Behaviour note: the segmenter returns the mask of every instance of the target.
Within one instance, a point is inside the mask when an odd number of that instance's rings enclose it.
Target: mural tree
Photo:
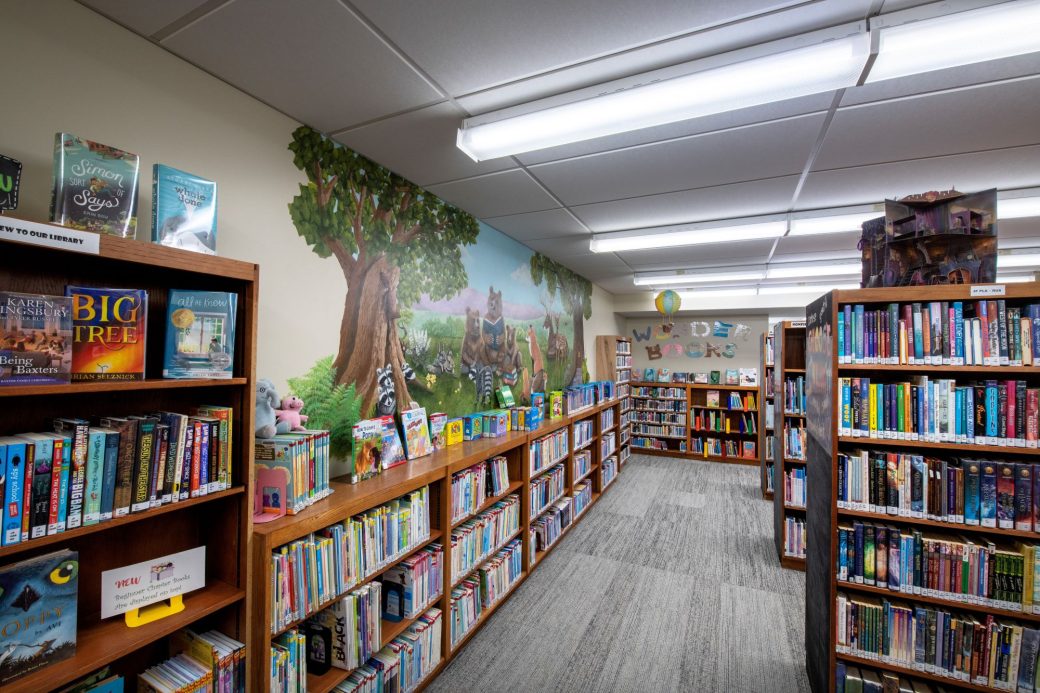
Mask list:
[[[376,372],[389,366],[398,408],[406,406],[411,399],[408,386],[424,387],[416,381],[409,382],[398,326],[401,310],[415,303],[424,292],[433,300],[447,299],[467,286],[467,276],[461,260],[461,246],[475,243],[480,229],[475,218],[357,153],[335,143],[305,125],[295,131],[289,147],[296,165],[308,178],[288,207],[297,232],[320,258],[335,257],[341,268],[347,284],[337,355],[332,363],[336,385],[354,385],[366,414],[374,408],[381,391]]]
[[[573,323],[573,360],[569,363],[564,381],[565,386],[574,382],[575,374],[581,371],[584,358],[584,320],[591,318],[591,306],[592,286],[591,282],[566,267],[539,253],[535,253],[530,260],[531,277],[536,286],[545,281],[550,298],[558,295],[565,310],[569,312]]]

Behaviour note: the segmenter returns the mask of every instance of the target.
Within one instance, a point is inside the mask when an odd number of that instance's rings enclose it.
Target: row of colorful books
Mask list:
[[[859,450],[839,454],[837,465],[838,480],[836,505],[840,508],[959,524],[1040,532],[1040,465],[1024,462],[998,461],[961,458],[943,459],[913,454]]]
[[[765,437],[765,446],[764,450],[765,454],[765,459],[768,461],[775,461],[775,445],[776,437],[772,432],[768,432]]]
[[[171,653],[177,653],[169,659],[138,674],[137,689],[140,693],[184,693],[206,690],[216,693],[237,693],[246,689],[246,655],[245,645],[215,630],[199,633],[186,629],[171,636],[170,645]]]
[[[399,622],[406,618],[414,618],[431,606],[441,595],[443,587],[443,549],[440,543],[430,543],[390,568],[379,577],[382,587],[382,618],[390,622]]]
[[[563,533],[570,525],[575,515],[571,497],[565,496],[549,507],[547,511],[531,521],[529,530],[530,548],[530,560],[533,564],[537,552],[546,550],[555,544]]]
[[[574,413],[595,405],[615,398],[615,383],[608,380],[591,382],[580,385],[574,385],[564,388],[563,393],[564,413],[569,414]]]
[[[687,392],[686,388],[655,386],[638,386],[633,388],[633,396],[637,398],[652,399],[676,399],[685,401],[687,396]]]
[[[647,399],[645,400],[640,400],[638,406],[634,408],[634,411],[641,412],[656,412],[679,413],[684,413],[688,411],[688,406],[686,400],[659,400]]]
[[[613,482],[616,477],[619,470],[619,463],[617,457],[612,456],[603,460],[600,466],[601,485],[601,489],[605,489],[609,484]]]
[[[701,411],[693,418],[693,429],[699,431],[706,431],[730,433],[738,432],[747,435],[757,434],[757,418],[754,412],[741,412],[736,416],[731,416],[730,412],[720,411]]]
[[[633,426],[633,431],[636,435],[647,436],[670,437],[686,439],[686,429],[685,425],[656,425],[645,423],[638,423]]]
[[[803,376],[792,377],[785,378],[784,387],[784,410],[785,414],[805,415],[806,411],[806,397],[805,380]]]
[[[911,382],[879,383],[866,378],[839,378],[839,392],[842,402],[839,434],[864,437],[1036,448],[1040,437],[1040,388],[1030,388],[1025,380],[988,380],[980,382],[960,383],[953,379],[930,380],[927,376],[918,376]]]
[[[784,437],[784,457],[788,459],[805,461],[807,458],[807,430],[804,424],[794,425],[787,421],[784,426],[783,439]]]
[[[784,519],[785,524],[784,545],[784,555],[804,559],[806,555],[806,526],[804,517],[792,515],[786,515]]]
[[[67,286],[65,296],[0,292],[0,385],[50,385],[81,381],[124,381],[145,379],[148,295],[145,290]],[[237,305],[237,293],[170,289],[167,300],[163,378],[232,378]]]
[[[575,484],[572,504],[575,519],[581,516],[586,509],[591,505],[593,488],[592,479],[586,479]]]
[[[592,470],[592,452],[588,450],[575,453],[573,460],[573,479],[577,480],[581,480]]]
[[[720,384],[738,386],[757,386],[757,368],[753,368],[728,369],[724,371],[714,370],[707,372],[690,372],[680,371],[672,372],[666,368],[655,369],[646,367],[643,372],[643,382],[711,384]],[[670,347],[666,347],[662,350],[666,354],[674,349],[674,353],[681,355],[685,353],[677,343]]]
[[[548,473],[541,475],[529,483],[530,508],[530,517],[536,516],[565,493],[565,466],[561,463],[552,468]]]
[[[263,511],[277,513],[283,509],[286,514],[294,515],[331,494],[330,479],[331,459],[330,454],[331,436],[328,430],[300,430],[277,435],[271,438],[256,438],[254,442],[254,452],[256,484],[262,491]]]
[[[869,585],[900,592],[1031,614],[1040,612],[1040,594],[1035,594],[1040,570],[1036,546],[1020,543],[981,541],[936,534],[925,535],[922,531],[857,521],[849,525],[839,525],[839,540],[837,580]]]
[[[594,438],[594,423],[592,419],[581,420],[572,424],[574,437],[573,445],[574,449],[579,449],[584,447],[590,443]]]
[[[452,522],[458,521],[474,513],[489,499],[504,493],[509,484],[508,461],[505,456],[497,456],[452,474]]]
[[[694,436],[691,440],[691,451],[697,455],[746,459],[756,459],[756,450],[757,446],[755,441],[735,441],[709,437],[705,438]]]
[[[522,574],[522,544],[520,538],[515,538],[498,551],[473,575],[463,580],[453,588],[451,598],[451,641],[453,646],[459,642],[479,619],[482,614],[502,598],[520,578]]]
[[[962,682],[998,690],[1015,690],[1019,681],[1036,682],[1037,656],[1040,646],[1040,631],[1007,619],[961,613],[953,610],[866,597],[852,597],[839,591],[836,601],[837,638],[836,647],[838,654],[849,654],[915,670],[950,679],[951,683]]]
[[[600,414],[600,430],[606,430],[612,427],[615,423],[614,408],[612,407],[603,410]]]
[[[600,459],[604,459],[608,456],[613,454],[616,450],[616,434],[612,432],[602,436],[600,440],[599,450],[600,454]]]
[[[278,632],[289,624],[314,612],[324,604],[342,594],[388,564],[409,553],[430,537],[429,487],[424,487],[407,495],[328,527],[320,532],[284,545],[272,553],[272,632]]]
[[[1008,366],[1035,365],[1040,351],[1040,304],[1010,304],[1004,299],[991,300],[915,303],[905,304],[891,303],[882,308],[867,311],[863,305],[846,304],[838,318],[837,335],[839,363],[866,364],[955,365]]]
[[[565,427],[531,442],[529,448],[529,458],[530,470],[532,475],[560,461],[570,453],[568,431]]]
[[[520,496],[512,493],[476,516],[462,523],[451,532],[451,566],[452,584],[456,584],[478,565],[504,545],[520,528]]]
[[[53,420],[54,432],[17,434],[0,438],[0,499],[3,503],[2,524],[2,545],[14,544],[105,521],[229,488],[231,483],[232,408],[206,405],[197,407],[192,415],[167,412],[138,416],[98,418],[94,427],[87,419],[61,418]]]
[[[799,468],[789,469],[784,471],[784,500],[785,504],[801,507],[807,506],[806,483],[806,471],[804,467]]]
[[[736,411],[757,411],[757,401],[754,393],[749,392],[742,394],[738,392],[729,392],[725,408]],[[712,408],[723,408],[721,401],[721,393],[717,390],[707,390],[705,400],[705,407]]]
[[[382,582],[374,581],[357,588],[337,599],[307,620],[302,629],[308,638],[308,669],[313,673],[322,674],[331,667],[349,671],[369,660],[381,647]]]
[[[889,671],[877,671],[863,667],[847,664],[839,659],[836,664],[836,693],[952,693],[954,689],[938,684],[934,684],[894,673]]]
[[[631,455],[631,446],[623,444],[626,442],[622,439],[622,446],[619,450],[619,459],[621,462],[623,464],[627,462]]]
[[[686,423],[686,413],[673,413],[666,411],[657,412],[643,411],[634,411],[631,421],[642,423],[653,423],[668,424],[685,427]]]
[[[638,433],[634,432],[630,443],[632,447],[639,448],[659,450],[675,450],[684,453],[687,449],[687,444],[685,439],[679,440],[674,440],[674,445],[669,445],[669,440],[640,436]],[[700,445],[700,449],[694,449],[694,452],[701,453],[703,450],[702,440],[696,438],[696,442]]]

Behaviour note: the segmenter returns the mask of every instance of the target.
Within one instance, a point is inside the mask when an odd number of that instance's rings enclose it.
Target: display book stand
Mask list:
[[[762,409],[758,404],[759,386],[711,384],[642,382],[632,382],[635,419],[632,423],[633,449],[642,453],[747,465],[759,465],[758,450],[761,443]],[[738,396],[743,403],[749,395],[756,399],[754,408],[730,406],[730,395]],[[708,405],[708,395],[712,390],[719,393],[719,406]],[[744,454],[743,442],[752,442],[755,447],[754,453]],[[728,454],[726,443],[734,444],[736,454]],[[741,430],[741,420],[749,421],[753,427],[745,425],[745,430]],[[639,416],[648,417],[650,421],[640,421]],[[698,416],[702,427],[697,428]]]
[[[762,334],[761,343],[760,374],[761,373],[759,400],[763,413],[764,426],[762,426],[760,448],[760,487],[764,500],[772,500],[774,496],[774,488],[773,477],[775,461],[774,457],[775,443],[773,410],[774,396],[773,390],[774,386],[773,376],[774,364],[774,336],[771,330]]]
[[[804,570],[805,557],[787,551],[789,519],[794,523],[805,522],[805,506],[790,502],[785,493],[787,475],[804,473],[806,462],[803,451],[799,454],[797,446],[791,445],[791,437],[800,435],[803,441],[806,417],[799,407],[787,408],[785,389],[787,384],[805,383],[805,330],[804,321],[785,321],[774,325],[774,416],[773,427],[775,437],[774,454],[781,459],[779,467],[774,467],[774,541],[781,564],[785,567]]]
[[[443,548],[444,583],[441,594],[428,608],[439,608],[443,615],[441,661],[414,690],[420,690],[430,683],[548,554],[577,522],[587,515],[588,505],[546,550],[531,553],[529,526],[538,516],[530,517],[530,481],[562,465],[565,469],[565,496],[573,496],[575,484],[584,480],[574,478],[573,425],[582,420],[593,420],[593,438],[586,448],[592,452],[592,470],[582,478],[593,479],[592,506],[612,481],[604,487],[601,474],[600,439],[617,433],[617,424],[602,430],[600,414],[611,408],[617,422],[620,403],[616,398],[557,419],[546,419],[536,431],[512,431],[503,436],[460,443],[385,471],[378,476],[354,485],[332,480],[333,494],[297,514],[254,527],[253,566],[256,587],[253,608],[258,618],[249,641],[251,690],[267,690],[270,668],[269,649],[273,638],[306,620],[301,618],[275,633],[271,633],[271,555],[279,547],[426,486],[430,485],[430,538],[352,586],[351,591],[371,581],[432,542],[439,542]],[[484,565],[496,552],[461,576],[451,576],[451,530],[477,513],[451,520],[451,475],[497,455],[506,456],[510,482],[505,492],[487,500],[478,513],[511,494],[519,493],[521,513],[518,536],[522,538],[523,572],[507,593],[486,609],[455,646],[451,647],[450,600],[452,586]],[[568,454],[532,475],[529,460],[529,444],[562,428],[568,428]],[[351,673],[334,667],[320,676],[308,675],[307,693],[323,693],[332,690]],[[381,647],[395,639],[419,617],[381,623]],[[541,512],[548,512],[551,502]]]
[[[0,425],[0,435],[51,430],[51,419],[68,415],[95,421],[98,416],[150,413],[159,409],[189,413],[195,405],[209,404],[234,407],[232,487],[223,491],[0,548],[0,564],[7,565],[59,549],[74,549],[79,555],[76,654],[4,685],[4,692],[56,690],[107,665],[131,681],[146,668],[168,657],[166,637],[182,628],[215,629],[246,643],[251,627],[245,596],[250,593],[248,561],[252,509],[251,474],[258,284],[258,265],[109,236],[101,236],[98,255],[72,252],[12,241],[0,241],[0,290],[63,295],[67,284],[137,288],[148,290],[148,333],[145,380],[73,383],[60,385],[0,387],[0,399],[9,405]],[[233,378],[221,380],[164,380],[162,374],[168,288],[237,292],[238,302]],[[183,596],[184,610],[131,629],[122,615],[100,620],[101,572],[200,546],[206,545],[206,587]]]
[[[633,360],[631,339],[614,335],[598,335],[596,339],[596,379],[602,381],[613,381],[616,386],[615,391],[620,404],[620,415],[618,419],[620,439],[618,452],[620,465],[625,465],[630,455],[631,422],[633,417],[631,391]]]
[[[999,689],[890,663],[837,652],[836,598],[839,591],[856,598],[891,598],[893,602],[933,608],[937,607],[984,621],[989,614],[1003,621],[1037,627],[1040,616],[991,608],[984,605],[889,590],[837,580],[838,527],[858,521],[872,522],[910,532],[919,531],[977,543],[1007,545],[1019,541],[1035,544],[1040,534],[1018,530],[952,523],[895,515],[844,509],[837,506],[837,454],[858,449],[908,453],[946,459],[962,457],[1007,461],[1040,461],[1040,451],[1032,448],[839,436],[841,418],[838,378],[868,377],[873,382],[903,382],[921,374],[933,378],[955,378],[966,382],[1009,378],[1026,381],[1030,389],[1040,385],[1040,366],[838,364],[835,332],[838,312],[847,304],[864,304],[867,310],[883,308],[890,303],[968,301],[1003,298],[1009,306],[1040,302],[1040,282],[1003,285],[973,285],[837,290],[820,297],[807,308],[807,361],[810,397],[808,402],[809,482],[813,491],[808,500],[809,534],[806,571],[806,664],[810,685],[816,693],[835,690],[836,662],[943,685],[950,690],[994,691]],[[999,287],[1000,295],[974,296],[972,291]]]

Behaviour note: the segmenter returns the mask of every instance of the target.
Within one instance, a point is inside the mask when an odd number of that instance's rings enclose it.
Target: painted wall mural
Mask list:
[[[344,302],[337,344],[329,344],[330,356],[317,362],[309,372],[289,381],[290,388],[306,402],[313,426],[333,429],[334,453],[347,454],[351,426],[361,417],[398,412],[414,400],[428,409],[456,416],[491,406],[495,387],[506,383],[524,400],[530,392],[557,389],[582,377],[584,358],[583,318],[591,316],[591,283],[550,259],[536,253],[376,163],[305,126],[294,131],[289,147],[295,166],[308,177],[288,207],[296,231],[318,257],[340,264],[347,286],[346,295],[314,298]]]

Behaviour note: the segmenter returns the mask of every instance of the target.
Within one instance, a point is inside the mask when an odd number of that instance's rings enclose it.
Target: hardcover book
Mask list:
[[[739,381],[738,369],[727,369],[725,372],[725,384],[730,385],[738,385]]]
[[[387,469],[405,463],[407,459],[400,434],[393,416],[389,415],[378,418],[382,427],[383,444],[382,455],[382,468]]]
[[[66,293],[72,300],[72,381],[133,380],[144,380],[146,346],[147,292],[143,290],[67,286]]]
[[[434,449],[439,450],[447,446],[445,430],[447,422],[447,414],[436,412],[429,415],[429,423],[430,435],[433,443]]]
[[[408,460],[412,460],[432,453],[434,450],[427,421],[426,410],[420,407],[404,411],[400,414]]]
[[[192,291],[171,289],[169,295],[163,376],[167,378],[185,378],[228,379],[232,377],[233,369],[238,294],[226,292]]]
[[[463,421],[460,417],[446,421],[445,428],[445,443],[449,446],[458,444],[463,442]]]
[[[353,439],[351,483],[356,483],[372,477],[378,474],[382,467],[383,431],[383,423],[377,419],[362,420],[354,425],[352,431]]]
[[[163,164],[154,164],[153,173],[152,241],[163,245],[208,254],[216,254],[217,214],[216,183]]]
[[[47,666],[74,656],[76,648],[78,572],[78,554],[70,550],[62,550],[0,567],[0,622],[11,625],[0,630],[0,684],[6,684],[20,677]]]
[[[757,368],[739,368],[739,385],[744,386],[756,386],[758,383],[757,372]]]
[[[64,384],[69,382],[72,364],[72,322],[71,299],[66,297],[8,292],[0,292],[0,385],[31,385]]]
[[[139,156],[66,133],[56,133],[55,142],[51,221],[68,227],[123,237],[134,238],[136,234],[137,220]]]

